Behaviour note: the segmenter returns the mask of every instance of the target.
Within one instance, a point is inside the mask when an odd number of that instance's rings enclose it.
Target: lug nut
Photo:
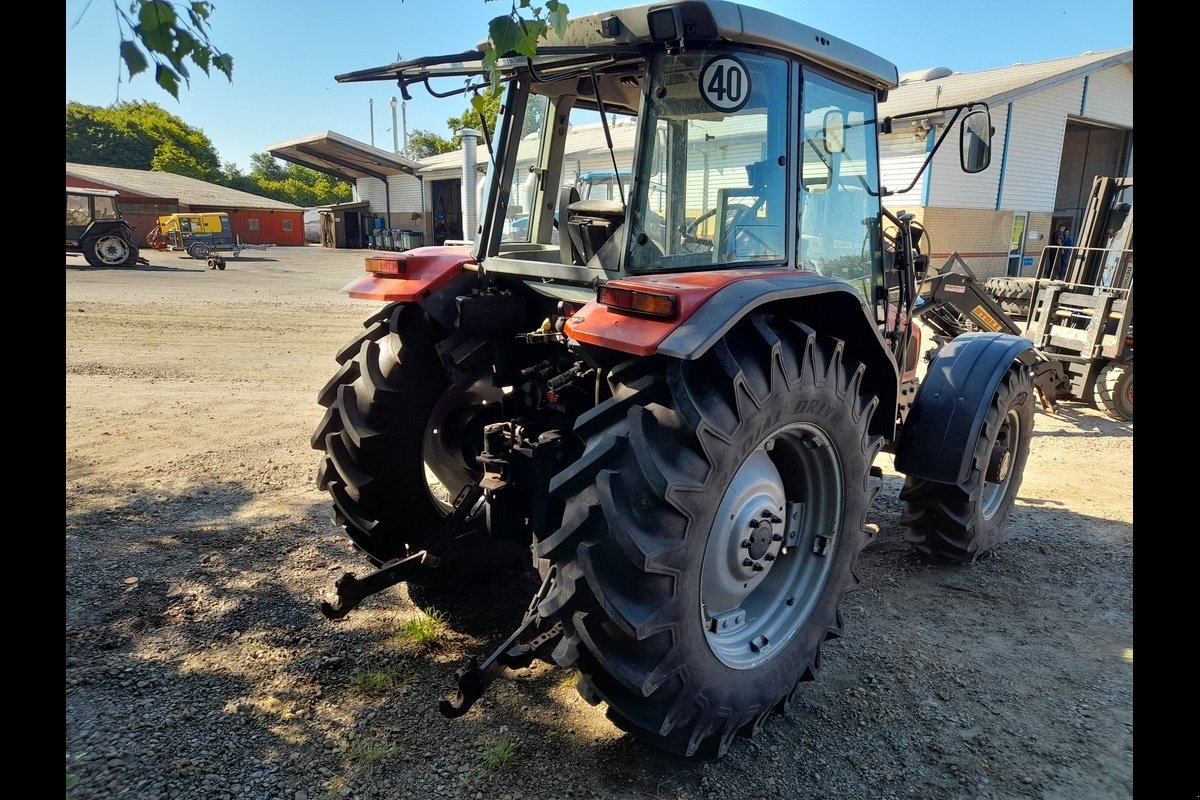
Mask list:
[[[752,562],[752,569],[756,572],[765,570],[762,564],[757,562]]]
[[[783,540],[783,535],[779,533],[774,533],[772,536],[772,541],[778,542]]]
[[[742,565],[747,567],[756,566],[754,562],[749,558],[745,558],[742,563]]]
[[[769,552],[763,555],[763,560],[770,562],[775,560],[775,555]]]
[[[752,543],[750,539],[743,539],[740,544],[741,548],[748,549],[751,547]]]
[[[757,529],[761,525],[761,521],[757,519],[751,519],[747,525],[752,529]]]

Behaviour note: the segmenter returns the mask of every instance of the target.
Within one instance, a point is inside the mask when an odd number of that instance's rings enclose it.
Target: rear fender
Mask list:
[[[426,299],[464,271],[464,265],[475,263],[468,249],[461,247],[423,247],[403,252],[381,251],[366,257],[366,268],[369,273],[342,287],[352,298],[382,301],[414,303]],[[378,271],[371,270],[373,265],[381,267]]]
[[[605,284],[610,287],[670,295],[676,298],[676,314],[669,319],[640,316],[591,301],[565,324],[566,334],[579,342],[637,356],[661,355],[684,360],[700,359],[732,326],[757,308],[802,322],[817,331],[843,340],[846,360],[861,361],[866,367],[861,386],[879,398],[870,430],[889,439],[893,438],[898,381],[897,367],[880,335],[871,310],[864,299],[846,282],[790,268],[726,270],[617,279]]]
[[[961,334],[943,346],[931,364],[918,390],[897,444],[894,463],[897,470],[909,476],[944,484],[961,485],[968,477],[977,439],[983,426],[985,417],[1002,377],[1016,359],[1031,368],[1038,357],[1031,341],[1011,334],[985,332]]]

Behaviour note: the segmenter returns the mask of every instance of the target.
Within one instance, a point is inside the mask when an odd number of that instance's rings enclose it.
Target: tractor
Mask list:
[[[604,706],[612,723],[657,748],[689,758],[720,758],[738,735],[753,736],[820,672],[822,643],[843,633],[840,603],[859,583],[855,560],[878,526],[868,521],[888,452],[904,478],[902,524],[911,546],[935,559],[972,563],[1002,542],[1030,450],[1042,355],[1023,336],[975,331],[947,340],[920,379],[921,329],[913,319],[927,262],[911,217],[884,209],[877,138],[902,118],[879,118],[878,105],[899,82],[895,64],[796,20],[722,0],[688,0],[577,17],[539,44],[535,56],[501,53],[493,76],[482,47],[337,75],[337,82],[390,81],[407,99],[414,84],[442,95],[485,91],[495,76],[504,93],[502,115],[487,142],[489,169],[471,244],[372,254],[347,293],[381,304],[336,356],[337,367],[316,398],[324,412],[310,439],[320,456],[316,483],[331,499],[332,520],[373,568],[367,575],[343,574],[319,608],[333,621],[389,586],[458,587],[509,574],[496,568],[517,560],[538,587],[512,633],[485,658],[464,663],[438,707],[448,718],[462,716],[503,671],[544,661],[577,671],[581,697]],[[614,198],[581,198],[563,161],[587,121],[620,173],[608,128],[611,115],[633,117],[637,127],[629,184],[616,183]],[[957,131],[957,165],[970,174],[989,167],[993,130],[987,105],[972,102],[904,114],[904,120],[942,110],[948,121],[921,170]],[[523,231],[504,224],[518,200],[532,212]]]
[[[118,192],[114,190],[73,187],[67,186],[66,191],[66,253],[82,254],[88,264],[94,267],[133,266],[149,262],[140,256],[138,247],[134,243],[135,234],[132,226],[123,218],[119,205]]]

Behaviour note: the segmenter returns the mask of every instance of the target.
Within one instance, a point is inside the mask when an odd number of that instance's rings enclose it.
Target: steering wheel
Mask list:
[[[729,252],[729,232],[736,229],[734,242],[747,241],[755,243],[765,251],[771,251],[773,247],[752,230],[749,223],[755,219],[755,213],[750,206],[736,204],[726,207],[726,223],[724,229],[726,240],[725,251]],[[680,226],[679,232],[684,244],[689,245],[693,252],[712,251],[714,244],[712,239],[699,236],[695,232],[698,227],[717,213],[715,208],[702,214],[688,224]]]

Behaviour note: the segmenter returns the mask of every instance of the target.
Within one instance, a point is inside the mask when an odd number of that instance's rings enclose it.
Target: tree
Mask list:
[[[430,131],[421,129],[416,129],[409,134],[407,147],[409,157],[416,159],[453,151],[457,149],[457,144],[453,141]]]
[[[144,170],[157,169],[207,180],[216,180],[220,174],[220,161],[213,143],[201,129],[191,126],[154,103],[137,101],[118,103],[105,108],[72,102],[66,105],[66,161]]]
[[[129,0],[128,11],[123,10],[118,0],[114,4],[121,38],[119,52],[131,79],[153,65],[157,85],[177,100],[180,81],[190,87],[189,61],[207,75],[213,67],[232,81],[233,59],[231,55],[220,50],[210,40],[209,20],[214,5],[206,0],[190,0],[184,3],[169,2],[165,0]]]
[[[553,28],[560,37],[565,33],[569,12],[568,6],[558,0],[547,0],[544,7],[531,5],[531,0],[514,0],[510,13],[493,18],[489,23],[489,40],[483,51],[482,65],[489,70],[490,91],[472,98],[472,106],[478,111],[483,111],[487,97],[498,97],[500,93],[499,74],[495,69],[498,58],[513,52],[531,58],[536,54],[537,43]],[[521,10],[527,10],[531,17],[522,16]],[[542,18],[542,11],[546,11],[546,19]]]

